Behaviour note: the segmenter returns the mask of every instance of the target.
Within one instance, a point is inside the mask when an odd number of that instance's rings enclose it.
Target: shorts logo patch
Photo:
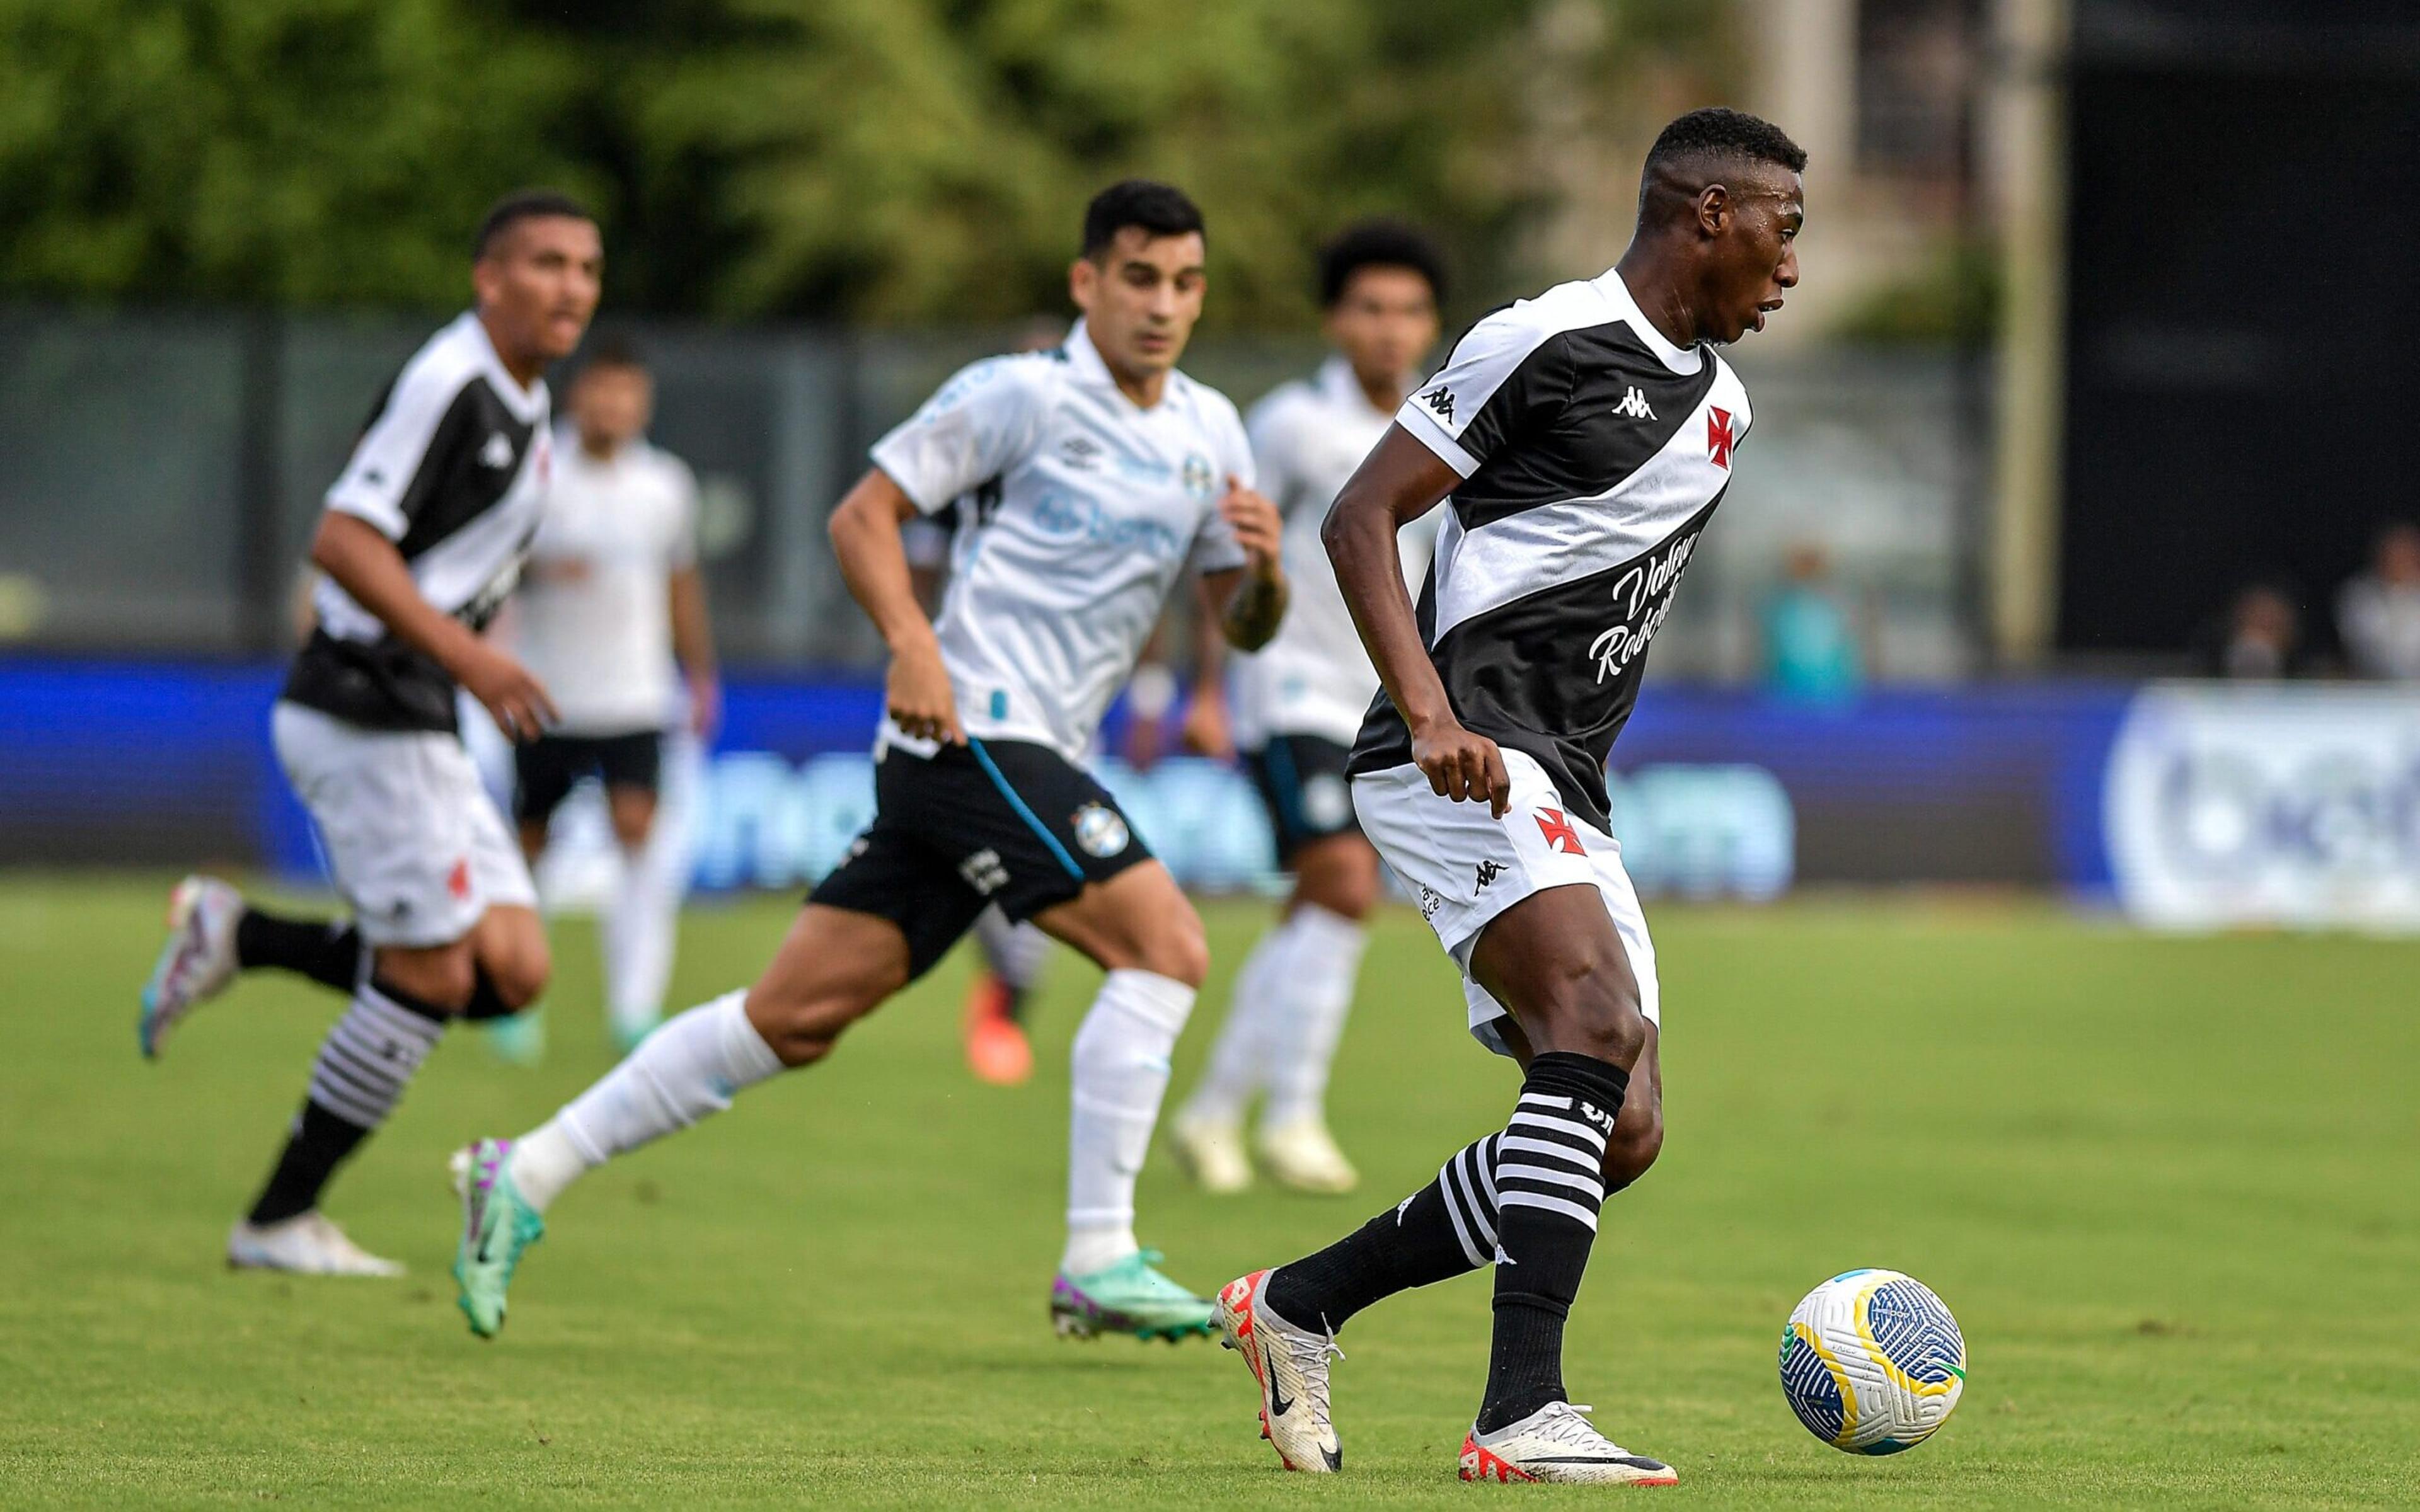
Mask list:
[[[958,869],[963,879],[981,895],[988,897],[1010,882],[1009,874],[996,850],[987,847],[966,857]]]
[[[1330,832],[1343,828],[1350,819],[1352,811],[1350,793],[1344,779],[1331,773],[1321,773],[1305,781],[1301,791],[1303,815],[1311,830]]]
[[[1569,855],[1583,856],[1587,854],[1573,824],[1561,810],[1551,809],[1541,809],[1534,811],[1533,816],[1550,848]]]
[[[448,877],[446,885],[449,894],[458,901],[468,901],[472,892],[472,878],[468,858],[457,860]]]
[[[1116,810],[1101,803],[1088,803],[1078,810],[1072,817],[1073,835],[1078,846],[1089,855],[1104,858],[1121,854],[1128,845],[1131,838],[1128,825]]]
[[[1482,891],[1502,873],[1504,867],[1495,859],[1481,859],[1476,866],[1476,891]]]

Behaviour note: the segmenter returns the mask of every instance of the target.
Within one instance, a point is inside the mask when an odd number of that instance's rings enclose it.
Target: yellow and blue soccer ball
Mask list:
[[[1814,1436],[1847,1453],[1887,1456],[1912,1448],[1938,1429],[1959,1402],[1967,1371],[1965,1349],[1958,1322],[1939,1298],[1922,1284],[1899,1272],[1864,1268],[1835,1276],[1811,1290],[1790,1315],[1779,1350],[1779,1377],[1786,1396],[1796,1416]]]

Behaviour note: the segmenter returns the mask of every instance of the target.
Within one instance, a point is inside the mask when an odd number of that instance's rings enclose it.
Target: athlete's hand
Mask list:
[[[1283,518],[1272,501],[1258,492],[1244,486],[1233,473],[1227,477],[1228,491],[1219,503],[1220,513],[1252,560],[1250,564],[1256,576],[1267,577],[1280,556]]]
[[[1457,801],[1486,802],[1495,817],[1501,819],[1509,804],[1510,779],[1499,749],[1495,742],[1468,731],[1449,718],[1424,732],[1415,733],[1412,743],[1414,761],[1437,794]]]
[[[517,744],[534,740],[560,717],[556,705],[540,681],[515,659],[486,641],[473,639],[451,670],[459,685],[486,708],[503,733]]]
[[[908,735],[952,744],[964,744],[966,739],[955,710],[954,691],[936,642],[928,636],[894,653],[886,678],[887,711],[894,722]]]
[[[710,743],[720,728],[722,709],[722,697],[719,680],[711,675],[697,675],[688,678],[690,732],[701,741]]]

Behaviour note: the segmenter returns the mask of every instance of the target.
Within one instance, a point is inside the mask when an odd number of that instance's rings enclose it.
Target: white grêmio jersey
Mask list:
[[[1263,487],[1285,517],[1281,559],[1291,588],[1289,609],[1275,637],[1261,652],[1237,658],[1231,685],[1236,744],[1245,750],[1259,750],[1275,735],[1311,735],[1350,748],[1381,685],[1343,599],[1320,533],[1329,504],[1394,420],[1394,407],[1374,408],[1343,356],[1331,356],[1310,378],[1286,382],[1255,405],[1247,423]],[[1407,586],[1416,596],[1426,575],[1442,509],[1404,526],[1398,537]]]
[[[511,627],[514,650],[549,690],[560,711],[562,733],[597,737],[660,730],[675,703],[677,687],[669,605],[671,577],[695,563],[696,484],[682,460],[640,440],[627,443],[607,458],[584,451],[576,433],[567,428],[555,438],[553,480],[546,497]]]
[[[1220,393],[1171,371],[1160,403],[1143,409],[1120,391],[1079,320],[1062,347],[981,361],[962,370],[872,449],[872,460],[928,516],[965,497],[937,635],[963,728],[972,737],[1041,743],[1079,763],[1109,702],[1126,679],[1187,563],[1203,574],[1243,566],[1247,557],[1218,508],[1230,474],[1250,486],[1254,460],[1234,406]],[[885,724],[882,739],[913,749],[931,748]]]

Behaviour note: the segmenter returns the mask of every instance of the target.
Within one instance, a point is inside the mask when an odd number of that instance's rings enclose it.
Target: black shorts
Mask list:
[[[913,978],[930,970],[990,903],[1016,922],[1077,896],[1089,884],[1103,882],[1152,856],[1115,801],[1093,778],[1047,747],[1024,742],[976,740],[944,747],[929,759],[894,746],[879,753],[876,768],[876,816],[840,864],[812,891],[809,902],[888,918],[908,935]]]
[[[1280,868],[1290,868],[1300,848],[1314,841],[1359,831],[1345,774],[1351,748],[1318,736],[1304,734],[1274,734],[1264,748],[1245,754],[1245,764],[1267,810]]]
[[[653,730],[609,736],[548,734],[515,748],[516,784],[514,811],[522,824],[544,824],[581,779],[596,775],[608,788],[635,788],[657,793],[660,780],[662,732]]]

